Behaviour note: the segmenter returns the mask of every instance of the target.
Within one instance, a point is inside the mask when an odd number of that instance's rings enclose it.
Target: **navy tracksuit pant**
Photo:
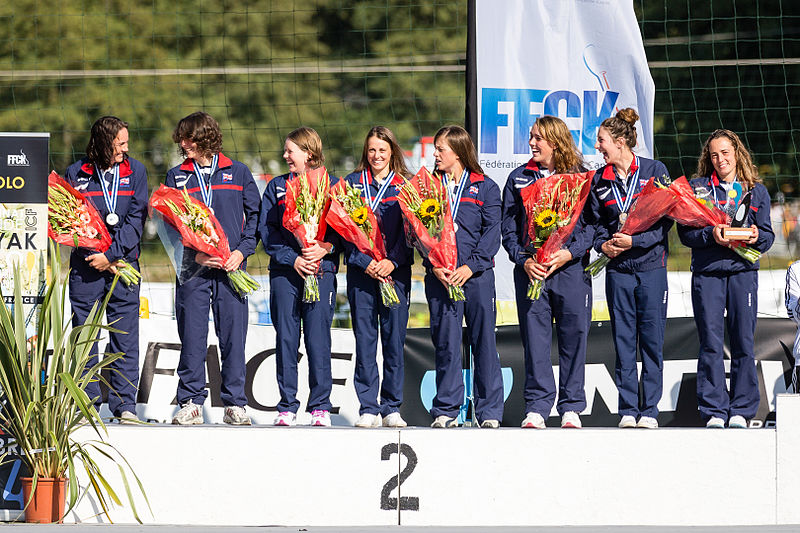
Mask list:
[[[425,275],[425,288],[430,314],[431,335],[435,350],[436,380],[437,391],[430,414],[435,418],[442,414],[455,419],[464,400],[464,388],[462,356],[462,318],[465,319],[473,355],[475,370],[475,409],[479,422],[491,419],[501,421],[503,417],[503,387],[500,363],[496,347],[495,328],[496,317],[494,271],[490,269],[471,277],[463,286],[466,302],[452,302],[448,295],[448,290],[432,272]]]
[[[662,395],[663,383],[663,347],[667,305],[667,276],[666,267],[646,271],[629,273],[606,269],[606,292],[612,327],[612,333],[617,354],[615,380],[619,393],[618,412],[620,416],[646,416],[655,418],[658,414],[658,403]],[[642,366],[641,379],[641,398],[637,365],[637,351],[641,353]]]
[[[547,419],[556,400],[556,387],[551,360],[552,326],[555,319],[559,358],[558,413],[562,415],[570,410],[579,413],[586,409],[585,379],[586,344],[591,320],[591,281],[578,260],[558,270],[544,281],[544,289],[539,299],[532,302],[527,296],[529,277],[521,266],[514,267],[514,278],[518,315],[524,353],[526,375],[524,393],[526,412],[535,412]]]
[[[718,417],[726,420],[732,416],[740,415],[747,419],[753,418],[758,411],[760,396],[753,347],[757,313],[758,270],[738,272],[710,273],[694,273],[692,277],[692,301],[700,345],[698,360],[697,383],[698,406],[702,418],[707,421],[710,417]],[[726,384],[726,375],[724,367],[724,326],[727,325],[730,347],[731,366],[730,371],[730,392]]]
[[[331,409],[330,395],[332,388],[331,355],[331,330],[336,294],[336,275],[327,271],[318,279],[319,285],[320,301],[306,304],[302,300],[304,280],[294,269],[276,269],[270,271],[270,310],[276,334],[276,368],[280,397],[277,407],[278,412],[288,411],[297,413],[300,403],[296,398],[298,387],[298,357],[302,324],[306,355],[308,359],[310,393],[307,404],[307,411]]]
[[[136,397],[139,379],[139,285],[132,285],[129,289],[122,281],[118,281],[107,307],[106,312],[107,323],[121,332],[108,332],[109,342],[106,349],[107,353],[122,353],[123,357],[111,363],[109,381],[111,388],[108,398],[108,406],[114,416],[120,416],[123,411],[136,412]],[[82,265],[73,260],[69,278],[69,296],[73,314],[73,327],[84,323],[95,303],[103,300],[111,287],[114,276],[107,272],[101,272],[86,264]],[[100,407],[100,385],[97,380],[87,384],[86,391],[89,398],[94,398],[96,407]],[[89,367],[96,363],[98,350],[96,342],[91,349],[93,356],[89,363]],[[138,270],[138,261],[129,261],[130,265]]]
[[[222,375],[221,398],[225,406],[245,406],[247,402],[245,391],[245,345],[248,322],[248,312],[247,297],[241,298],[228,281],[226,272],[220,269],[203,269],[199,274],[186,281],[176,284],[176,315],[179,336],[182,344],[178,371],[179,381],[177,391],[177,402],[182,405],[190,402],[202,406],[208,394],[206,386],[206,361],[208,349],[207,342],[209,309],[213,314],[215,331],[218,338],[221,355],[221,371]]]
[[[382,304],[379,282],[365,273],[359,267],[351,266],[347,272],[347,292],[356,346],[356,362],[354,376],[355,389],[360,405],[359,414],[387,415],[398,411],[402,402],[404,367],[404,344],[408,322],[411,281],[411,268],[409,264],[395,269],[391,275],[400,304],[392,308],[388,308]],[[380,380],[376,358],[379,329],[380,333],[383,361],[382,381]]]

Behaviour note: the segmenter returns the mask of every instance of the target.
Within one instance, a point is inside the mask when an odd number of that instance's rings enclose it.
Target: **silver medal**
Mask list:
[[[454,222],[453,224],[454,232],[457,232],[459,230],[459,226]]]
[[[112,212],[107,215],[105,219],[107,224],[111,226],[116,226],[119,222],[119,217],[116,213]]]

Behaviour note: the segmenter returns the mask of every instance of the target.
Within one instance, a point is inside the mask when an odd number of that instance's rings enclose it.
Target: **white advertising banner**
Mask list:
[[[536,118],[543,115],[554,115],[564,120],[591,169],[602,165],[602,158],[594,148],[598,128],[601,122],[627,106],[636,109],[642,120],[637,126],[639,143],[635,150],[640,156],[653,157],[653,128],[654,84],[648,68],[638,23],[630,0],[476,0],[476,59],[478,134],[477,142],[481,166],[502,188],[509,173],[530,159],[529,131]],[[498,256],[498,299],[513,299],[511,265],[502,249]]]

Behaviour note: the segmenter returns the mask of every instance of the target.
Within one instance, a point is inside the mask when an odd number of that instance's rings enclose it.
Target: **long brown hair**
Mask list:
[[[616,140],[620,138],[624,139],[627,146],[632,150],[637,145],[637,134],[635,126],[640,117],[634,109],[630,108],[625,108],[618,111],[614,117],[609,117],[602,122],[600,127],[605,128],[609,133],[612,139]]]
[[[121,130],[128,127],[128,123],[114,116],[103,116],[95,121],[91,129],[90,138],[86,148],[86,152],[87,158],[101,169],[106,169],[111,167],[114,156],[114,141]]]
[[[736,177],[746,183],[749,189],[762,181],[758,174],[758,170],[752,161],[751,155],[735,132],[725,129],[718,129],[711,133],[703,146],[701,154],[698,160],[697,170],[694,177],[709,177],[715,169],[711,160],[710,151],[710,142],[716,139],[723,138],[729,139],[734,149],[734,154],[736,158]]]
[[[389,162],[389,169],[396,174],[405,178],[410,177],[410,172],[406,165],[402,150],[395,136],[391,130],[383,126],[374,126],[369,131],[365,139],[361,159],[359,164],[355,171],[359,172],[370,168],[368,160],[368,144],[370,139],[374,137],[386,142],[390,145],[391,154]]]
[[[180,145],[181,140],[187,140],[197,144],[197,151],[204,157],[209,158],[222,151],[222,135],[220,127],[218,123],[212,116],[200,110],[185,117],[179,121],[174,130],[172,136],[173,141],[178,144],[178,150],[182,157],[186,157],[186,152]]]
[[[564,121],[554,116],[545,115],[537,118],[534,125],[537,127],[542,137],[547,141],[553,145],[553,157],[554,169],[556,173],[576,172],[579,168],[583,166],[583,156],[576,146],[572,135]]]
[[[434,146],[441,137],[446,141],[449,146],[458,157],[465,169],[475,173],[485,174],[478,161],[477,151],[470,135],[463,127],[455,125],[450,125],[441,128],[434,136]]]
[[[313,128],[303,126],[294,130],[287,135],[287,139],[295,143],[298,147],[309,155],[309,159],[306,165],[311,169],[315,169],[323,165],[325,160],[323,152],[322,141],[319,135]]]

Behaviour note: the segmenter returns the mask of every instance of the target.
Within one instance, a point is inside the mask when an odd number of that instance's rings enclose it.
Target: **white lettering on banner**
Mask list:
[[[510,171],[530,159],[529,130],[538,116],[553,115],[565,121],[589,168],[597,168],[604,163],[594,146],[600,123],[626,106],[636,109],[642,120],[637,125],[639,143],[635,153],[650,158],[653,153],[653,115],[655,91],[632,2],[589,2],[578,0],[476,0],[476,113],[478,117],[477,145],[481,165],[502,188]],[[514,300],[512,265],[502,249],[495,258],[497,300]],[[598,28],[614,28],[607,32]]]
[[[30,163],[26,155],[22,149],[20,149],[19,154],[7,154],[7,166],[30,166]]]

